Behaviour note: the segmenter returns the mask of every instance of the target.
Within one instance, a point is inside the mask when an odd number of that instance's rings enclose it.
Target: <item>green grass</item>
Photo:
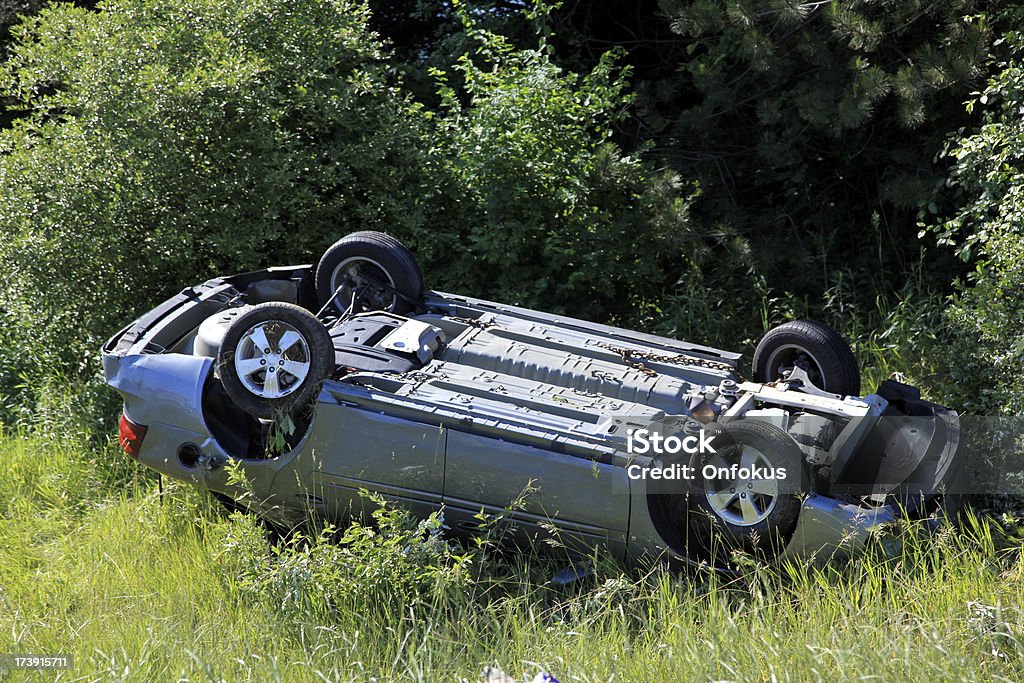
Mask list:
[[[991,521],[970,520],[961,528],[926,537],[912,529],[895,529],[872,553],[845,564],[768,568],[751,565],[742,578],[729,580],[707,573],[630,572],[603,561],[593,579],[562,589],[544,580],[560,563],[543,557],[494,554],[487,546],[466,552],[428,545],[410,550],[409,538],[363,529],[344,544],[317,541],[270,546],[250,517],[223,515],[199,490],[168,486],[161,497],[151,476],[141,476],[111,445],[91,450],[37,437],[0,436],[0,652],[73,654],[75,670],[37,676],[47,680],[376,680],[473,681],[488,664],[516,674],[548,669],[563,681],[762,680],[1020,680],[1024,675],[1021,545]],[[408,521],[396,513],[383,522],[400,526]],[[34,675],[1,673],[17,681]]]

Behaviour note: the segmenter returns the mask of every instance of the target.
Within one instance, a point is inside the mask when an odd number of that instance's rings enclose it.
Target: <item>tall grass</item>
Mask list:
[[[378,528],[360,527],[340,543],[328,535],[270,543],[253,517],[225,514],[200,491],[166,484],[162,496],[152,478],[135,475],[112,444],[92,450],[63,441],[21,435],[0,437],[0,652],[72,654],[76,668],[44,675],[49,680],[133,680],[286,681],[360,680],[474,681],[488,664],[516,673],[549,669],[563,681],[764,680],[1019,680],[1024,677],[1021,543],[990,520],[968,518],[962,527],[928,535],[912,525],[889,529],[867,555],[843,565],[766,567],[751,562],[736,579],[699,571],[675,574],[659,569],[627,569],[602,559],[592,577],[564,587],[548,580],[562,564],[557,558],[447,545],[394,510],[385,513]]]
[[[54,383],[43,409],[8,415],[23,431],[0,437],[0,653],[73,654],[76,668],[44,675],[55,680],[342,680],[476,681],[485,665],[516,673],[549,669],[563,681],[659,680],[1024,680],[1021,540],[1007,524],[968,516],[960,527],[929,534],[910,524],[882,530],[869,553],[845,564],[765,566],[749,561],[738,578],[697,570],[676,575],[659,568],[624,568],[608,558],[596,558],[594,574],[568,587],[550,581],[567,560],[555,554],[502,552],[490,544],[456,547],[439,536],[439,520],[422,524],[393,509],[382,510],[377,527],[355,526],[343,531],[313,527],[284,541],[268,539],[257,519],[225,512],[203,492],[157,479],[125,458],[89,416],[107,413],[109,392],[62,390]],[[924,384],[934,400],[942,400],[941,380],[928,360],[943,300],[918,267],[895,288],[883,274],[868,284],[840,274],[820,301],[802,301],[753,279],[747,295],[714,297],[698,289],[668,301],[662,333],[751,353],[757,338],[742,336],[796,317],[823,318],[853,341],[868,392],[888,376]],[[0,680],[32,678],[33,674],[0,672]]]

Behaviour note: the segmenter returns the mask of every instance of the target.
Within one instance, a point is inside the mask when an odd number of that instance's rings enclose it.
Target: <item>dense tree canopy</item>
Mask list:
[[[657,155],[685,176],[699,179],[705,192],[697,208],[702,221],[751,241],[759,268],[773,283],[785,280],[806,292],[820,291],[838,269],[852,269],[858,279],[877,269],[905,269],[917,256],[916,232],[919,212],[934,208],[934,189],[942,183],[944,168],[934,162],[949,134],[968,122],[962,103],[983,80],[992,38],[985,3],[971,0],[943,3],[902,0],[867,3],[807,2],[748,0],[664,0],[620,6],[606,13],[599,3],[569,2],[557,17],[558,30],[573,38],[584,61],[614,43],[628,46],[639,89],[635,135],[657,142]],[[811,258],[822,262],[817,273],[793,273],[792,262]]]
[[[0,39],[7,58],[0,74],[0,278],[6,283],[0,295],[0,386],[30,385],[16,376],[51,368],[92,373],[96,344],[131,315],[208,274],[277,263],[309,261],[346,231],[385,229],[414,246],[433,285],[730,346],[743,346],[770,324],[795,316],[817,316],[876,341],[855,343],[862,354],[920,355],[927,339],[991,334],[991,353],[978,362],[993,368],[1018,309],[980,331],[965,323],[984,299],[1006,300],[1017,263],[1010,211],[990,205],[996,196],[1009,207],[1021,184],[999,152],[1021,98],[1012,84],[1015,4],[965,0],[943,3],[903,0],[863,3],[721,0],[647,0],[637,3],[566,2],[552,8],[523,0],[404,0],[364,4],[353,0],[115,0],[54,4],[25,0],[0,17],[0,29],[13,22],[11,10],[31,16]],[[934,323],[939,301],[968,270],[936,239],[956,245],[975,272],[940,331]],[[980,107],[990,118],[980,129],[962,103],[998,73]],[[929,312],[894,324],[893,311]]]
[[[441,105],[428,112],[394,81],[385,48],[367,28],[366,6],[347,0],[109,0],[96,11],[55,4],[19,28],[12,56],[0,73],[4,94],[21,117],[0,135],[0,269],[5,367],[95,370],[81,359],[95,356],[99,343],[132,316],[196,280],[260,266],[312,261],[340,235],[362,229],[386,229],[418,250],[434,287],[449,286],[488,296],[608,319],[656,297],[667,276],[658,264],[683,267],[681,239],[687,232],[687,193],[671,175],[655,174],[638,158],[624,153],[607,138],[624,99],[625,82],[609,60],[581,77],[554,65],[544,44],[523,51],[461,17],[477,59],[461,58],[448,73],[435,72]]]

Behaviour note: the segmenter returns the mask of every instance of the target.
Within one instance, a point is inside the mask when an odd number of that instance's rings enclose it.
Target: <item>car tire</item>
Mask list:
[[[684,498],[688,552],[694,551],[717,564],[728,560],[732,552],[739,550],[767,559],[776,557],[788,542],[796,526],[804,496],[810,488],[800,449],[788,433],[773,424],[753,419],[730,422],[713,439],[714,455],[697,465],[695,487]],[[707,475],[708,464],[718,470],[730,467],[734,462],[739,468],[755,465],[780,476],[785,468],[785,477],[774,479]]]
[[[833,329],[821,322],[810,320],[799,320],[783,324],[772,329],[764,336],[756,348],[753,359],[753,377],[755,382],[766,383],[782,379],[782,371],[795,365],[802,367],[807,373],[815,387],[829,393],[856,396],[860,391],[860,372],[857,362],[847,341]]]
[[[414,256],[400,241],[384,233],[373,231],[362,231],[346,235],[328,249],[317,264],[315,272],[315,287],[320,308],[330,303],[340,314],[349,310],[354,313],[376,310],[402,314],[412,310],[422,295],[423,285],[422,274]],[[392,290],[373,285],[373,281],[385,282]],[[359,293],[358,301],[352,300]]]
[[[245,412],[261,418],[272,418],[291,413],[299,407],[309,405],[323,379],[330,375],[334,368],[334,352],[330,335],[322,323],[304,308],[288,303],[270,302],[255,306],[237,318],[227,330],[218,353],[217,361],[221,382],[230,399]]]

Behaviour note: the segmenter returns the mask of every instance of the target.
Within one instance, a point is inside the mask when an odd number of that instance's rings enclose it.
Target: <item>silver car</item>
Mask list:
[[[124,397],[120,442],[130,456],[165,475],[204,486],[226,501],[238,501],[275,523],[289,525],[313,517],[340,520],[368,512],[367,489],[424,515],[440,509],[453,534],[472,534],[481,528],[481,512],[499,519],[517,543],[555,535],[561,543],[583,551],[596,545],[622,559],[726,563],[735,549],[773,558],[799,557],[836,548],[852,553],[863,544],[871,527],[903,515],[932,516],[954,501],[949,489],[962,473],[957,413],[922,399],[916,388],[890,381],[861,397],[859,370],[847,342],[821,322],[793,321],[771,330],[756,347],[750,380],[742,377],[737,353],[460,295],[424,290],[420,269],[406,246],[382,232],[358,232],[337,241],[314,266],[285,267],[214,279],[184,290],[119,331],[102,348],[106,381]],[[245,472],[242,485],[228,475],[232,461]]]

